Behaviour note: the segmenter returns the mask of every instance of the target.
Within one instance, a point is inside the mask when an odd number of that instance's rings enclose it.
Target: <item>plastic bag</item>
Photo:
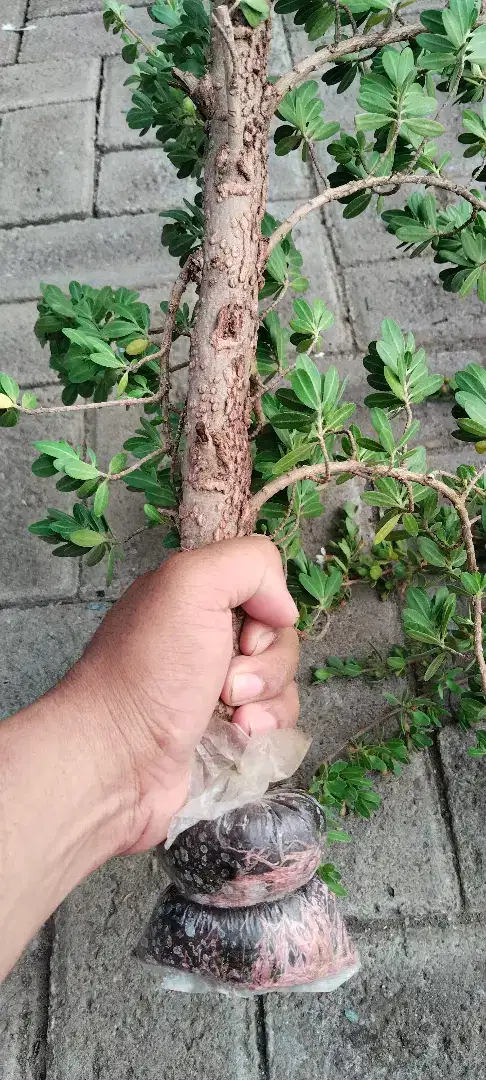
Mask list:
[[[145,935],[137,950],[137,955],[147,963],[159,965],[164,988],[191,992],[215,991],[243,996],[284,990],[324,992],[333,990],[359,969],[358,957],[348,938],[333,897],[320,879],[315,875],[309,883],[281,900],[245,908],[223,910],[199,905],[183,897],[173,886],[169,887],[156,906]]]
[[[267,791],[269,785],[290,777],[301,764],[311,740],[296,730],[278,730],[250,738],[235,725],[214,719],[196,750],[188,801],[172,820],[161,862],[177,886],[171,885],[158,902],[137,953],[146,962],[156,964],[165,988],[189,992],[215,992],[245,996],[275,991],[331,991],[359,969],[357,954],[350,944],[333,896],[314,873],[321,859],[325,833],[324,816],[315,800],[301,792]]]
[[[326,821],[323,811],[315,799],[302,792],[272,791],[259,800],[226,812],[214,820],[199,823],[179,834],[169,849],[159,851],[160,864],[182,895],[198,903],[218,907],[244,907],[282,898],[308,882],[321,862],[325,843]]]
[[[213,720],[196,749],[188,800],[179,812],[172,818],[165,847],[169,848],[180,833],[202,820],[214,820],[226,812],[261,798],[266,792],[270,784],[286,779],[293,775],[303,760],[312,741],[299,730],[276,730],[250,737],[237,726],[226,721]]]

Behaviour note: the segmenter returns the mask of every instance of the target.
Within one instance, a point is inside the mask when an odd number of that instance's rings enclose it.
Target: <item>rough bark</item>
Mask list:
[[[184,467],[181,515],[181,539],[184,549],[235,536],[250,493],[251,461],[248,434],[251,407],[250,378],[255,355],[258,324],[258,296],[265,256],[260,229],[267,198],[267,144],[270,119],[268,105],[267,62],[270,39],[269,21],[254,29],[243,25],[240,13],[233,16],[238,25],[232,26],[227,7],[216,6],[213,24],[210,73],[214,94],[214,109],[209,128],[209,153],[205,171],[203,267],[190,355],[186,429],[187,445]]]

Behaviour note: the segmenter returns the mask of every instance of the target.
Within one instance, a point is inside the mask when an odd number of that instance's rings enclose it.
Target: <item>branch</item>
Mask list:
[[[462,502],[462,497],[445,483],[437,479],[431,474],[417,474],[403,468],[384,465],[368,465],[364,462],[353,459],[343,461],[323,462],[312,465],[298,466],[289,472],[270,481],[250,498],[241,522],[255,519],[264,503],[288,486],[305,479],[311,479],[323,482],[325,478],[348,473],[366,478],[383,477],[391,477],[405,483],[418,483],[436,490],[456,506]]]
[[[110,482],[122,479],[140,468],[148,462],[158,457],[167,453],[167,447],[162,447],[151,452],[131,466],[117,473],[107,474],[103,474]]]
[[[201,79],[189,72],[182,71],[180,68],[174,67],[171,74],[175,80],[193,101],[196,106],[205,119],[209,119],[212,115],[214,108],[214,94],[211,79],[207,73]]]
[[[407,26],[391,28],[387,30],[379,29],[369,34],[358,34],[350,38],[342,40],[305,57],[296,67],[278,79],[274,85],[271,100],[274,110],[285,95],[310,74],[326,64],[368,48],[375,48],[416,37],[420,33],[426,32],[423,23],[414,23]]]
[[[398,173],[383,177],[368,177],[350,182],[333,189],[327,189],[307,202],[295,208],[291,215],[276,229],[269,239],[268,246],[268,255],[297,224],[311,212],[327,204],[371,188],[373,189],[390,185],[415,184],[435,187],[447,190],[462,197],[471,204],[476,211],[486,211],[486,200],[480,199],[474,195],[465,187],[452,181],[438,176]]]
[[[37,416],[43,414],[70,413],[119,406],[125,406],[153,404],[159,401],[159,393],[144,397],[137,398],[133,397],[114,399],[101,402],[87,402],[80,404],[50,406],[46,407],[42,406],[31,409],[16,405],[14,406],[20,413]]]
[[[370,479],[382,477],[390,477],[404,483],[406,487],[414,483],[431,488],[440,494],[454,506],[459,516],[467,555],[467,565],[470,573],[477,572],[477,562],[472,535],[471,524],[466,505],[466,493],[459,494],[442,481],[438,480],[431,474],[418,474],[399,467],[393,467],[385,465],[369,465],[354,459],[344,461],[322,462],[317,464],[297,467],[267,483],[249,501],[241,519],[240,528],[244,533],[249,523],[253,524],[261,507],[271,498],[286,487],[305,479],[317,480],[326,484],[331,477],[348,473]],[[479,669],[483,692],[486,696],[486,663],[483,650],[482,615],[482,599],[480,593],[471,598],[474,614],[474,649]]]

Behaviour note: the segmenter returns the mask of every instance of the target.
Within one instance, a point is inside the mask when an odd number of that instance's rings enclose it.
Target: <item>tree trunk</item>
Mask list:
[[[258,296],[265,260],[265,246],[261,236],[261,222],[267,198],[267,147],[270,119],[268,104],[267,64],[270,39],[269,20],[254,30],[246,26],[238,13],[233,27],[226,6],[215,6],[211,46],[211,76],[214,89],[214,111],[210,121],[209,150],[204,179],[205,237],[203,247],[203,266],[190,355],[186,428],[187,448],[185,456],[181,513],[181,541],[184,549],[235,536],[250,493],[251,461],[248,433],[251,409],[250,378],[255,359],[258,324]]]

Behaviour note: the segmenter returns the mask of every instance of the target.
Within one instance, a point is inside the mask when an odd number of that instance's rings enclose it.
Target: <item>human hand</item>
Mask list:
[[[107,616],[84,655],[66,680],[66,689],[89,694],[117,768],[121,768],[122,783],[130,788],[132,813],[120,817],[123,828],[117,851],[130,853],[145,849],[164,840],[170,819],[185,801],[194,751],[220,698],[235,709],[231,719],[249,734],[294,725],[298,715],[298,698],[294,678],[298,660],[298,640],[293,625],[298,612],[287,590],[279,554],[267,538],[257,536],[220,543],[174,556],[158,570],[137,580]],[[233,658],[232,609],[241,606],[246,614],[239,642],[240,654]]]

